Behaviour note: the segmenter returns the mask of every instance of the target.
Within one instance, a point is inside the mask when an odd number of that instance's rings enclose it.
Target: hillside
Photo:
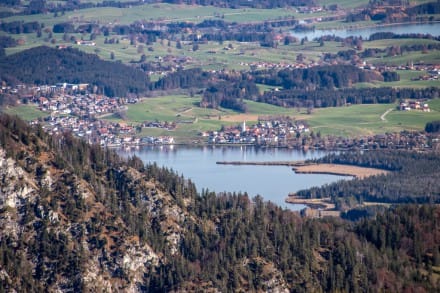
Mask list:
[[[433,206],[407,206],[391,209],[371,220],[352,223],[335,219],[317,220],[301,218],[293,212],[285,211],[256,197],[252,199],[240,194],[216,194],[206,191],[199,195],[192,183],[168,170],[152,165],[145,166],[138,158],[122,159],[113,152],[89,145],[68,135],[48,137],[38,126],[31,127],[14,117],[0,115],[0,291],[35,292],[43,291],[174,292],[197,291],[211,292],[230,291],[261,292],[265,291],[284,292],[351,291],[355,292],[384,291],[401,292],[405,290],[423,292],[439,290],[440,240],[440,208]]]
[[[142,71],[117,62],[104,61],[95,55],[85,53],[76,49],[69,48],[61,49],[57,49],[44,46],[40,46],[9,56],[0,59],[0,79],[13,84],[18,81],[22,83],[40,85],[53,85],[57,83],[84,83],[89,84],[92,90],[95,85],[96,91],[112,97],[125,95],[128,93],[140,93],[148,90],[149,79]]]

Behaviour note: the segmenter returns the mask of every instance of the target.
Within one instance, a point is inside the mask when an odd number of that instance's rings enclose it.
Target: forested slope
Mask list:
[[[437,153],[428,152],[424,153],[420,153],[408,151],[393,151],[382,150],[378,151],[352,152],[346,152],[337,155],[332,154],[317,160],[315,162],[326,163],[331,163],[352,165],[378,168],[393,171],[385,175],[372,176],[361,180],[359,179],[348,180],[300,191],[296,195],[310,198],[318,198],[331,197],[334,202],[340,207],[344,205],[355,205],[364,201],[388,203],[440,203],[440,186],[438,183],[440,179],[440,158]]]
[[[0,115],[0,290],[24,292],[57,291],[63,292],[98,291],[116,292],[137,291],[154,292],[185,291],[254,291],[305,292],[336,291],[369,292],[386,291],[399,292],[408,291],[431,292],[440,289],[438,267],[440,263],[439,250],[440,240],[439,221],[440,209],[435,206],[407,206],[388,210],[374,219],[353,223],[338,219],[301,219],[298,214],[284,210],[257,197],[251,200],[244,194],[216,194],[206,191],[199,195],[192,183],[168,170],[152,165],[145,166],[138,158],[122,159],[113,152],[89,145],[68,135],[48,137],[40,127],[30,127],[16,118]]]
[[[53,85],[57,83],[89,83],[92,87],[96,86],[98,91],[109,96],[124,96],[128,93],[141,93],[147,90],[149,85],[149,77],[142,71],[117,62],[104,61],[94,54],[88,54],[74,48],[58,49],[42,46],[8,56],[0,59],[0,79],[12,83],[19,81],[22,83],[40,85]]]

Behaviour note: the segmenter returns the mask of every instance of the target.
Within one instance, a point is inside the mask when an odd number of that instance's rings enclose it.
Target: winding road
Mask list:
[[[394,109],[392,108],[389,109],[380,116],[381,121],[387,121],[386,118],[385,118],[388,113],[389,113]]]

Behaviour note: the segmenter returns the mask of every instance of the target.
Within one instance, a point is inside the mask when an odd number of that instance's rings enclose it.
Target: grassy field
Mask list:
[[[261,103],[246,101],[249,111],[245,114],[226,109],[208,109],[199,107],[198,104],[200,97],[190,97],[181,95],[170,96],[144,99],[141,103],[134,105],[129,105],[125,115],[127,117],[126,122],[132,124],[137,124],[146,121],[163,121],[188,122],[186,123],[178,123],[176,130],[170,131],[165,129],[149,128],[143,130],[142,135],[148,135],[152,136],[163,135],[171,135],[181,141],[187,138],[191,140],[196,137],[200,132],[212,130],[218,130],[223,126],[236,125],[246,121],[251,124],[257,121],[259,115],[293,115],[297,110],[283,108]],[[104,118],[110,121],[122,121],[119,117],[114,115]]]
[[[326,135],[331,135],[352,136],[377,134],[389,132],[398,132],[404,130],[423,130],[427,122],[440,119],[440,100],[436,99],[429,103],[433,110],[429,113],[418,111],[398,111],[395,104],[356,105],[345,107],[316,109],[313,114],[301,116],[310,124],[313,131]],[[388,109],[394,109],[381,120],[381,117]]]
[[[369,1],[367,0],[341,0],[337,1],[329,0],[319,0],[316,2],[320,5],[324,5],[328,6],[332,4],[336,4],[340,7],[346,9],[351,9],[356,8],[367,5]]]
[[[440,113],[440,99],[435,99],[428,102],[430,109]],[[439,119],[440,121],[440,117],[436,117]]]
[[[373,48],[384,49],[388,47],[395,46],[404,46],[421,45],[419,44],[426,45],[430,45],[438,44],[438,41],[426,39],[385,39],[381,40],[377,40],[365,42],[363,43],[363,47],[364,49]]]
[[[5,49],[8,55],[40,45],[54,46],[64,44],[77,48],[86,52],[96,54],[105,60],[111,60],[110,55],[114,53],[115,59],[127,63],[140,60],[142,54],[146,54],[147,61],[156,61],[160,58],[168,55],[185,56],[190,60],[184,64],[186,68],[200,67],[206,70],[217,70],[225,68],[239,70],[250,70],[250,63],[281,63],[290,64],[295,63],[298,55],[303,54],[306,63],[318,62],[324,52],[333,53],[350,49],[337,42],[325,42],[322,48],[318,42],[311,41],[305,42],[302,46],[299,42],[288,45],[279,44],[277,48],[262,47],[257,43],[225,42],[221,44],[213,42],[200,43],[197,51],[192,51],[192,44],[183,44],[182,49],[176,49],[176,41],[171,41],[168,47],[168,40],[161,40],[148,46],[144,44],[130,45],[130,40],[120,38],[119,44],[105,44],[105,36],[97,36],[95,40],[96,46],[81,46],[63,41],[63,34],[51,34],[55,43],[47,42],[47,32],[41,38],[37,38],[35,34],[10,35],[13,37],[24,41],[24,45]],[[367,61],[374,64],[405,65],[411,61],[415,63],[440,64],[440,55],[438,51],[430,51],[426,54],[418,52],[405,53],[401,56],[368,58]],[[396,41],[401,44],[417,43],[417,40],[381,40],[372,42],[364,41],[364,48],[385,48],[392,45]],[[413,86],[417,87],[436,86],[436,83],[428,82],[406,83],[410,81],[402,74],[401,81],[395,84],[385,84],[389,86]],[[83,38],[88,40],[87,34],[85,37],[80,34],[68,34],[78,39]],[[428,44],[431,40],[420,40]],[[381,84],[366,86],[383,86]],[[232,49],[224,49],[231,45]],[[0,35],[6,35],[3,31]]]
[[[427,113],[419,111],[398,111],[395,104],[355,105],[344,107],[315,109],[309,116],[303,108],[300,112],[292,108],[288,109],[261,103],[246,101],[249,110],[245,114],[226,109],[212,109],[200,108],[198,104],[200,97],[192,97],[181,95],[144,99],[140,104],[129,105],[125,114],[126,118],[124,122],[135,125],[145,121],[177,121],[177,129],[170,131],[165,129],[151,128],[143,129],[141,135],[148,136],[170,135],[175,137],[178,142],[190,142],[197,139],[200,132],[212,130],[218,130],[223,126],[237,125],[245,121],[250,125],[258,121],[258,116],[271,115],[286,115],[298,120],[306,120],[315,133],[319,132],[323,135],[331,135],[355,137],[361,135],[369,135],[390,132],[398,132],[404,130],[423,130],[427,122],[440,120],[440,98],[429,101],[431,112]],[[41,117],[47,116],[47,114],[39,111],[34,105],[21,105],[5,109],[7,113],[19,116],[26,120],[31,120]],[[116,115],[112,115],[103,119],[115,122],[122,122],[121,118]],[[387,115],[383,116],[388,109],[393,109]]]
[[[14,107],[9,107],[3,111],[11,115],[16,115],[25,120],[28,121],[34,120],[39,118],[48,116],[48,114],[43,112],[39,111],[37,107],[33,105],[22,105]]]
[[[180,124],[174,132],[178,136],[194,136],[200,131],[219,129],[223,125],[237,124],[245,120],[251,122],[256,121],[258,115],[268,115],[281,114],[307,119],[314,130],[319,131],[323,134],[353,135],[397,131],[404,129],[422,129],[427,121],[439,119],[440,103],[436,100],[431,102],[435,112],[429,113],[393,111],[386,116],[386,121],[381,121],[380,116],[388,109],[396,105],[373,105],[353,106],[345,108],[318,109],[311,115],[302,114],[292,109],[286,109],[247,101],[249,112],[245,115],[224,109],[203,109],[197,106],[200,97],[170,96],[166,97],[146,99],[142,104],[128,106],[126,117],[130,123],[138,123],[146,120],[175,121],[182,120],[193,121],[193,123]],[[48,40],[48,32],[43,32],[42,37],[37,38],[36,34],[23,34],[10,36],[24,41],[24,45],[5,49],[8,55],[42,44],[52,46],[67,44],[87,52],[96,54],[108,61],[113,51],[116,60],[126,63],[139,60],[142,54],[147,55],[147,61],[156,61],[168,55],[188,57],[189,61],[185,64],[185,68],[200,67],[206,70],[217,70],[225,68],[239,70],[249,70],[251,64],[274,63],[294,64],[299,53],[305,56],[306,63],[318,62],[324,52],[333,53],[350,49],[339,42],[325,42],[322,48],[318,42],[308,41],[302,45],[298,42],[285,46],[281,41],[277,48],[262,47],[257,43],[225,42],[221,44],[217,42],[200,43],[198,50],[192,51],[192,44],[183,44],[183,49],[177,49],[175,41],[159,40],[151,45],[130,45],[129,39],[116,36],[120,39],[118,44],[104,44],[105,36],[99,35],[95,38],[96,47],[80,46],[63,41],[63,34],[53,34],[53,43]],[[52,14],[14,16],[1,19],[7,22],[17,20],[42,22],[50,30],[55,23],[71,21],[76,25],[98,20],[100,24],[129,24],[136,20],[156,20],[166,22],[185,21],[197,23],[207,19],[223,19],[224,21],[249,22],[272,20],[293,16],[298,19],[322,16],[326,13],[300,14],[294,9],[227,9],[208,6],[175,5],[160,3],[124,8],[105,7],[70,11],[56,17]],[[410,62],[440,64],[440,51],[431,51],[426,54],[419,52],[412,52],[393,57],[385,56],[366,59],[370,63],[377,64],[404,65]],[[423,71],[399,71],[401,81],[388,83],[381,82],[356,84],[357,87],[378,87],[382,86],[403,87],[417,87],[440,86],[440,81],[411,81],[424,73]],[[393,40],[363,41],[363,47],[383,49],[393,45],[433,44],[438,42],[430,40],[394,39]],[[350,9],[366,5],[368,0],[350,0],[335,1],[319,0],[319,4],[328,6],[337,3],[339,7]],[[41,115],[37,110],[29,106],[8,109],[26,119],[34,119]],[[317,28],[344,27],[351,24],[336,22],[315,24]],[[144,131],[152,135],[165,134],[163,130],[149,129]],[[90,39],[90,34],[68,34],[77,38]],[[372,25],[373,21],[355,23],[355,25]],[[261,91],[271,89],[266,86],[260,86]],[[117,116],[111,116],[106,119],[117,120]],[[422,1],[411,1],[412,4],[426,2]],[[279,28],[285,32],[292,28]],[[84,0],[95,3],[100,0]],[[160,78],[155,74],[154,79]]]
[[[210,6],[184,5],[177,5],[162,3],[147,4],[126,8],[104,7],[84,9],[67,12],[56,17],[52,14],[47,14],[16,16],[4,18],[5,21],[37,21],[42,22],[47,26],[52,26],[57,23],[68,21],[73,21],[77,23],[84,23],[94,21],[98,21],[102,24],[129,24],[136,20],[156,20],[172,22],[182,21],[186,21],[198,23],[206,19],[210,19],[222,17],[225,21],[236,22],[248,22],[270,20],[276,19],[282,17],[290,17],[296,14],[295,10],[285,9],[252,9],[254,8],[238,9],[221,8]]]
[[[246,121],[250,124],[255,123],[260,115],[287,115],[298,120],[306,120],[315,133],[319,131],[323,135],[355,136],[376,134],[406,130],[422,130],[428,121],[440,120],[440,98],[429,102],[432,111],[428,113],[417,111],[398,111],[395,104],[355,105],[348,107],[329,108],[315,109],[311,115],[307,115],[304,110],[300,112],[292,108],[288,109],[250,101],[246,101],[249,111],[245,114],[223,109],[206,109],[198,107],[199,96],[192,98],[185,96],[167,96],[169,97],[152,98],[146,99],[140,104],[129,106],[126,114],[128,123],[138,123],[144,121],[177,121],[182,120],[192,122],[179,124],[176,130],[171,132],[167,130],[151,129],[144,129],[144,135],[172,135],[178,137],[195,137],[200,131],[217,130],[223,126],[236,125]],[[381,117],[388,109],[394,109],[386,115],[382,121]],[[115,121],[115,116],[107,119]]]
[[[414,88],[439,87],[440,87],[440,79],[434,80],[411,80],[414,78],[416,79],[427,74],[427,71],[413,70],[396,70],[400,77],[400,80],[395,82],[385,82],[363,83],[358,83],[353,86],[360,88],[379,87]]]
[[[63,41],[63,34],[43,32],[41,37],[37,38],[36,33],[30,34],[9,35],[20,40],[25,44],[12,48],[7,48],[6,53],[11,54],[40,45],[54,46],[64,44],[78,48],[89,53],[98,54],[103,60],[109,60],[112,53],[116,59],[126,63],[133,61],[138,61],[144,53],[147,57],[147,61],[152,61],[168,55],[181,56],[187,56],[191,60],[184,65],[188,68],[200,67],[206,70],[217,70],[225,68],[239,70],[249,70],[249,63],[263,62],[272,63],[296,63],[296,57],[300,54],[306,56],[305,63],[318,62],[324,52],[333,53],[351,48],[344,47],[338,42],[327,42],[321,47],[319,43],[311,41],[307,42],[303,45],[296,43],[285,46],[281,41],[277,48],[270,48],[262,47],[257,43],[225,42],[221,44],[214,42],[200,43],[197,51],[192,51],[192,44],[183,44],[183,50],[176,49],[176,41],[171,41],[168,47],[168,40],[162,40],[150,45],[140,44],[143,48],[136,45],[130,45],[129,39],[116,36],[120,39],[119,44],[105,44],[105,36],[97,35],[95,41],[96,47],[82,46]],[[70,21],[76,26],[84,23],[97,22],[102,25],[109,24],[129,24],[137,20],[154,20],[166,22],[185,21],[197,23],[207,19],[220,19],[233,22],[263,22],[292,16],[298,19],[318,17],[330,12],[311,13],[299,13],[294,9],[228,9],[209,6],[185,5],[176,5],[161,3],[156,3],[125,8],[105,7],[85,9],[67,12],[56,17],[52,14],[30,15],[23,15],[4,18],[1,21],[37,21],[43,23],[50,31],[54,24]],[[426,54],[416,52],[393,57],[381,56],[381,58],[371,58],[366,60],[375,64],[391,64],[400,65],[409,62],[440,63],[440,56],[437,50]],[[435,42],[430,40],[410,40],[382,40],[372,42],[364,41],[364,48],[385,48],[392,45],[410,45],[422,42],[429,44]],[[340,7],[350,8],[365,5],[368,1],[363,0],[348,1],[337,2]],[[351,24],[338,22],[315,23],[317,28],[344,27]],[[74,36],[78,39],[89,40],[90,34],[68,34],[68,37]],[[322,0],[318,3],[327,6],[336,2]],[[375,23],[370,21],[365,23],[358,22],[354,25],[371,25]],[[293,28],[285,27],[278,30],[285,33]],[[422,82],[415,86],[431,86],[431,82],[426,84]],[[224,50],[230,44],[234,46],[232,50]],[[389,85],[392,86],[406,86],[403,84]],[[0,35],[7,34],[0,31]],[[52,34],[52,39],[47,38]],[[89,0],[95,3],[96,0]]]
[[[412,61],[415,64],[440,64],[440,55],[439,51],[432,51],[427,53],[423,53],[419,51],[412,52],[406,52],[401,55],[391,56],[385,56],[378,58],[368,58],[365,60],[373,64],[394,65],[405,65]]]

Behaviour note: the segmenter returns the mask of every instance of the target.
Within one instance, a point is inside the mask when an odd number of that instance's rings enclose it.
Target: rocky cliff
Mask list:
[[[260,197],[249,199],[246,194],[217,194],[206,191],[198,193],[191,181],[168,170],[152,165],[145,165],[137,158],[122,159],[113,152],[89,145],[66,134],[59,136],[47,136],[39,126],[31,127],[14,117],[0,115],[0,292],[251,292],[394,291],[431,291],[439,288],[440,236],[438,225],[440,209],[434,206],[416,206],[393,210],[376,220],[367,220],[356,225],[337,219],[316,220],[302,219],[296,214],[263,201]]]

